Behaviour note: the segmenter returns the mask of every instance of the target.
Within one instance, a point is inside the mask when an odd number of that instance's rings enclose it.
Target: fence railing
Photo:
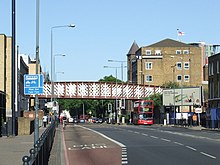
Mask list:
[[[29,151],[30,155],[29,156],[25,156],[22,158],[23,164],[24,165],[48,165],[49,158],[53,143],[56,130],[56,123],[57,122],[53,121],[52,122],[49,126],[42,134],[39,139]]]

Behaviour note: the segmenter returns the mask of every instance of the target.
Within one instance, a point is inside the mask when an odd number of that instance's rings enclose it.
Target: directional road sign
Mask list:
[[[43,81],[44,83],[43,79],[43,75],[41,74],[27,74],[25,75],[24,76],[24,94],[27,95],[42,94],[43,94],[43,84],[44,86]]]

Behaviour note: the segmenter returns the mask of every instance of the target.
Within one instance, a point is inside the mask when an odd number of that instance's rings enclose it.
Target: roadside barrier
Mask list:
[[[56,130],[56,121],[52,121],[48,128],[44,131],[38,141],[34,144],[34,148],[32,148],[29,150],[30,156],[25,156],[22,158],[23,164],[24,165],[48,165],[49,158],[53,143]]]

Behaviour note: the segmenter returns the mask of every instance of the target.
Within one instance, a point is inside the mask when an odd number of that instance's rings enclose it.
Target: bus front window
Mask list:
[[[141,107],[140,110],[140,112],[152,112],[152,108],[146,107]]]

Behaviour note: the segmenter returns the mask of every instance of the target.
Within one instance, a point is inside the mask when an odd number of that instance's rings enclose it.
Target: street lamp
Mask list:
[[[123,64],[124,62],[128,62],[127,61],[115,60],[108,60],[108,62],[117,62],[121,63],[121,79],[123,82],[123,67],[124,69]]]
[[[118,89],[117,80],[117,69],[121,67],[106,66],[103,67],[106,68],[111,68],[115,69],[116,79],[116,92],[115,105],[115,121],[117,118],[117,123],[119,123],[119,119],[117,115],[118,115],[117,108],[117,87]]]
[[[71,24],[69,25],[55,26],[51,27],[51,103],[53,101],[54,93],[54,84],[53,69],[54,67],[53,64],[54,66],[53,61],[53,29],[57,28],[61,28],[68,27],[73,28],[76,26],[73,24]]]

